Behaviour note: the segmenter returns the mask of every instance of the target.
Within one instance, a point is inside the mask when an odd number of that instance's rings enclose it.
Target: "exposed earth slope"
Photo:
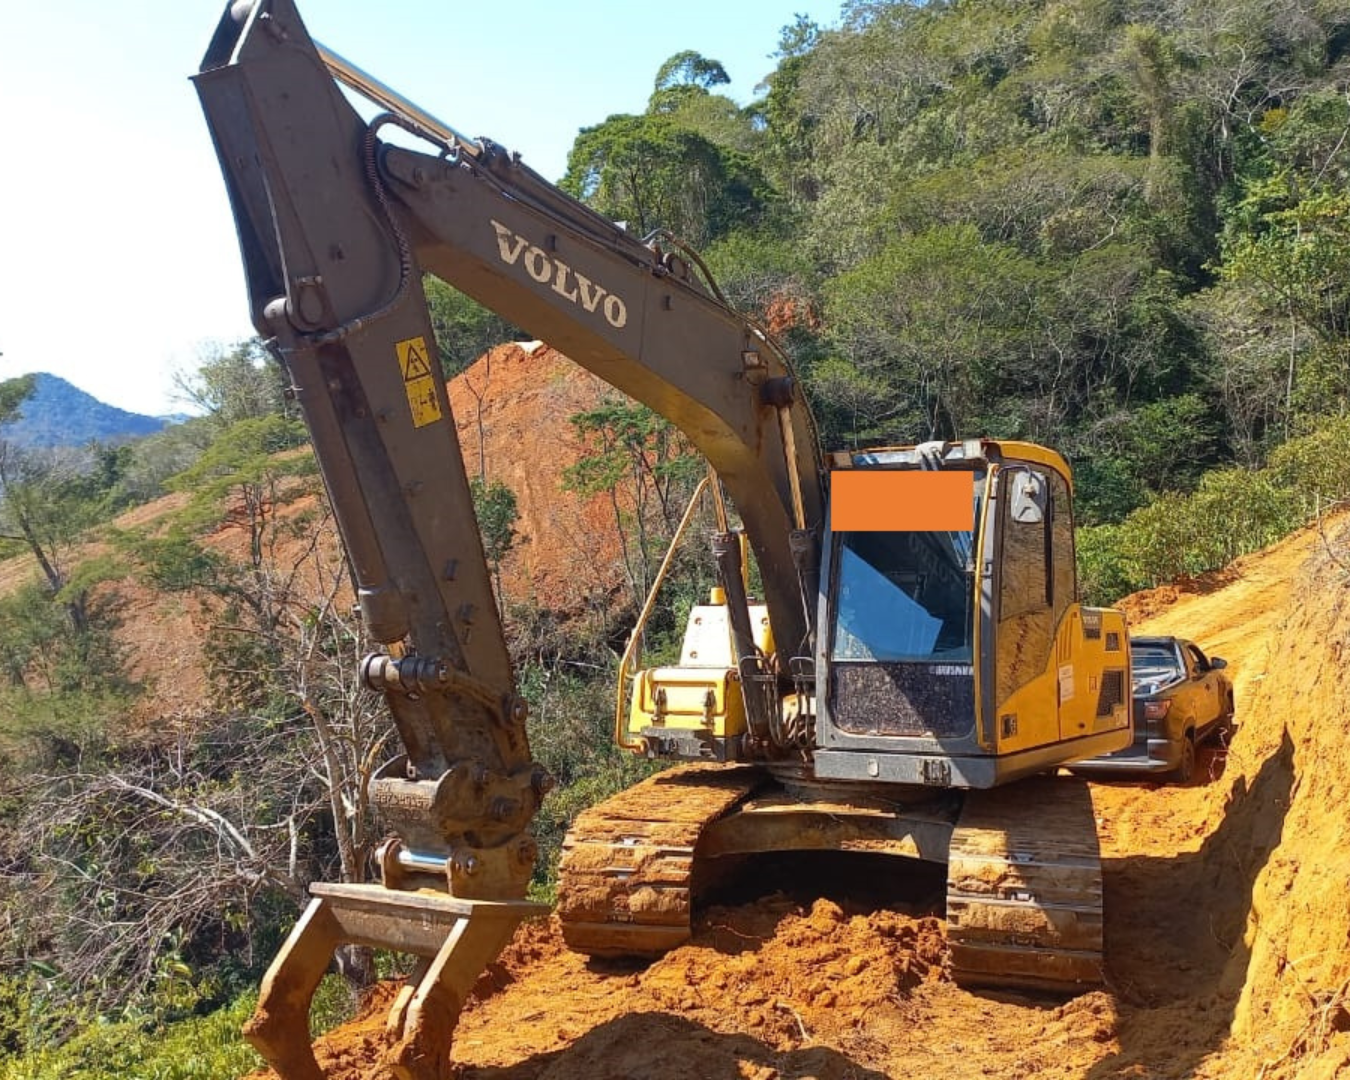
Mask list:
[[[564,618],[608,608],[624,587],[623,543],[615,516],[630,509],[629,485],[621,484],[616,496],[563,494],[564,472],[588,451],[568,418],[598,406],[612,390],[556,351],[536,343],[498,345],[449,382],[448,390],[468,474],[510,487],[517,500],[516,538],[503,564],[500,580],[507,602],[529,602]],[[160,725],[197,719],[210,709],[201,650],[210,620],[181,596],[156,592],[130,575],[111,584],[117,595],[118,638],[127,652],[131,676],[147,688],[134,707],[137,718]],[[113,523],[123,532],[154,527],[185,507],[188,495],[175,493],[129,511]],[[247,554],[247,534],[238,523],[227,521],[205,540],[214,550],[241,561]],[[13,591],[38,575],[33,557],[22,555],[0,561],[0,596]],[[282,536],[275,547],[280,558],[303,546],[301,539]],[[91,556],[106,552],[105,545],[91,544],[83,554]],[[297,512],[311,506],[304,500],[284,512]]]
[[[1184,633],[1229,660],[1235,678],[1239,727],[1230,749],[1214,748],[1201,758],[1202,781],[1184,789],[1135,780],[1093,785],[1106,871],[1110,985],[1067,1002],[961,991],[944,977],[942,925],[921,897],[880,909],[856,906],[821,876],[804,889],[705,912],[692,943],[643,968],[588,963],[563,949],[555,924],[528,924],[485,979],[460,1023],[453,1053],[465,1080],[580,1080],[738,1077],[762,1080],[912,1077],[976,1078],[1255,1077],[1325,1080],[1350,1074],[1350,849],[1346,821],[1350,773],[1343,649],[1350,638],[1350,529],[1344,519],[1245,558],[1216,579],[1134,596],[1127,604],[1138,631]],[[381,988],[359,1020],[320,1039],[318,1052],[333,1080],[376,1080],[387,988]]]

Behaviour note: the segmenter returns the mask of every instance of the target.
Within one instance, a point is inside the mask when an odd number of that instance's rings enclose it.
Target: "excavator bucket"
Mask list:
[[[313,996],[337,946],[351,943],[413,954],[422,958],[395,1001],[388,1017],[386,1067],[397,1080],[447,1080],[451,1076],[450,1045],[458,1016],[480,974],[499,953],[523,919],[545,913],[548,906],[525,901],[464,900],[433,891],[402,892],[377,885],[317,883],[310,887],[313,898],[266,974],[255,1012],[243,1034],[283,1080],[324,1080],[309,1039],[308,1017]]]

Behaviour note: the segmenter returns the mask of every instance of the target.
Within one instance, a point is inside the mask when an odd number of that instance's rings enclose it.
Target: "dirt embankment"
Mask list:
[[[469,475],[505,484],[515,495],[519,515],[517,539],[502,566],[503,589],[509,601],[530,601],[551,612],[576,613],[612,595],[623,585],[622,542],[612,501],[603,494],[584,498],[564,492],[565,472],[588,452],[570,417],[594,408],[613,390],[549,346],[506,344],[492,349],[448,384],[452,408]],[[625,485],[620,486],[621,509],[628,510]]]
[[[1131,598],[1126,607],[1151,612],[1139,627],[1148,632],[1186,634],[1232,664],[1240,727],[1227,754],[1210,754],[1208,782],[1189,788],[1097,787],[1105,851],[1116,853],[1108,868],[1108,947],[1118,992],[1135,1007],[1121,1028],[1121,1051],[1088,1075],[1114,1077],[1131,1058],[1145,1067],[1144,1076],[1293,1077],[1315,1080],[1350,1074],[1350,853],[1346,845],[1346,800],[1350,761],[1342,648],[1350,627],[1350,525],[1344,517],[1236,562],[1224,575],[1192,584],[1192,591],[1165,589]]]
[[[738,1077],[762,1080],[910,1077],[978,1078],[1259,1077],[1265,1080],[1325,1080],[1350,1075],[1350,846],[1347,835],[1350,765],[1343,650],[1350,639],[1350,521],[1310,530],[1236,564],[1221,578],[1139,595],[1126,604],[1139,631],[1184,633],[1229,661],[1236,686],[1239,728],[1230,748],[1212,748],[1201,757],[1202,780],[1185,789],[1137,780],[1092,785],[1105,859],[1109,986],[1066,1002],[960,991],[944,977],[941,923],[923,908],[866,910],[828,899],[804,900],[775,895],[748,905],[707,911],[692,943],[643,968],[587,963],[564,949],[553,924],[527,925],[488,975],[460,1023],[453,1052],[464,1080],[594,1080]],[[320,1039],[319,1052],[334,1080],[376,1080],[385,999],[375,999],[365,1019]]]

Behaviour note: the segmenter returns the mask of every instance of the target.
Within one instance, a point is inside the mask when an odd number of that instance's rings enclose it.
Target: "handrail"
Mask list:
[[[639,652],[645,625],[654,608],[658,592],[673,561],[674,554],[683,535],[693,517],[699,499],[708,486],[709,476],[700,479],[678,524],[633,629],[621,660],[616,683],[615,740],[620,747],[633,752],[642,752],[645,748],[641,741],[627,740],[625,729],[626,681],[631,675],[630,666]]]

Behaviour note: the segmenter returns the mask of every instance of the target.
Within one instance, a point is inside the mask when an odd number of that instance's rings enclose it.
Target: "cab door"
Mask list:
[[[1051,503],[1050,488],[1044,473],[1023,465],[1008,465],[998,471],[998,570],[994,627],[994,668],[995,736],[997,752],[1003,753],[1059,740],[1058,689],[1051,660],[1055,634],[1052,594]]]
[[[1183,649],[1192,686],[1194,719],[1198,736],[1203,735],[1220,717],[1224,709],[1218,675],[1203,652],[1195,645],[1188,642]]]

